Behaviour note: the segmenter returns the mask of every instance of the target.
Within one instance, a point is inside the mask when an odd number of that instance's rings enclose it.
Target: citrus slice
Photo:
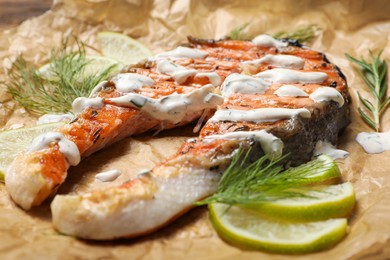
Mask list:
[[[36,126],[29,128],[23,128],[1,132],[0,135],[0,180],[3,181],[6,170],[18,153],[27,149],[34,138],[40,134],[55,130],[59,127],[65,123],[63,122],[58,122],[56,123],[44,124]]]
[[[353,210],[355,203],[355,195],[353,187],[351,183],[347,182],[342,184],[325,186],[309,187],[304,187],[295,191],[302,194],[302,197],[293,197],[265,203],[244,205],[245,207],[255,211],[262,215],[264,215],[275,218],[293,221],[317,221],[348,216]]]
[[[121,68],[121,64],[119,64],[119,62],[114,59],[108,57],[100,56],[94,56],[90,55],[92,56],[86,56],[86,60],[88,63],[83,72],[84,76],[89,76],[93,75],[98,74],[107,69],[110,67],[114,67],[113,71],[110,73],[114,74],[118,72]]]
[[[90,55],[92,56],[86,56],[85,59],[88,64],[85,66],[80,80],[89,76],[95,75],[100,73],[105,70],[111,67],[114,67],[111,73],[113,74],[120,71],[121,66],[118,61],[115,60],[108,57],[98,56],[94,56]],[[53,72],[52,65],[51,63],[47,63],[38,69],[38,73],[42,76],[47,79],[55,79],[56,77],[55,73]]]
[[[104,56],[114,59],[124,64],[135,64],[144,59],[149,57],[153,55],[151,51],[141,43],[130,37],[123,34],[112,32],[100,32],[97,36],[99,47],[102,52]]]
[[[294,171],[305,171],[306,173],[299,182],[299,184],[307,184],[327,182],[331,182],[342,177],[336,162],[330,157],[326,155],[321,155],[315,160],[309,162],[303,165],[289,169],[289,170]]]
[[[260,217],[252,212],[235,206],[231,206],[224,204],[215,203],[209,205],[211,222],[219,235],[225,240],[230,243],[241,247],[262,250],[275,253],[286,253],[293,254],[314,252],[329,248],[335,245],[346,235],[347,229],[347,219],[343,218],[339,219],[331,219],[323,221],[296,223],[274,220]]]

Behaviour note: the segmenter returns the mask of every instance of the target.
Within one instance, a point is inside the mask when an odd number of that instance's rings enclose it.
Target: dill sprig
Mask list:
[[[322,175],[329,167],[332,162],[319,158],[297,167],[291,167],[285,170],[281,163],[286,157],[286,155],[276,160],[269,160],[267,156],[263,156],[254,162],[246,166],[248,159],[249,151],[243,157],[243,152],[239,151],[234,157],[232,162],[222,176],[218,186],[217,193],[196,204],[201,205],[218,202],[233,205],[238,205],[259,204],[280,199],[299,197],[309,197],[302,187],[312,183],[324,181],[331,178],[336,178],[340,176],[337,170],[332,174],[327,176],[326,174]]]
[[[273,37],[277,39],[281,39],[286,38],[294,40],[301,44],[305,42],[307,42],[311,40],[316,37],[316,32],[320,30],[320,29],[317,25],[311,24],[299,27],[295,30],[290,32],[286,31],[281,31],[274,34]],[[247,40],[252,37],[245,36],[242,32],[249,26],[249,22],[244,24],[234,29],[229,33],[227,37],[230,39],[235,40]]]
[[[246,40],[246,38],[242,36],[242,33],[244,29],[248,27],[249,23],[245,23],[245,24],[232,30],[229,34],[228,37],[232,40]]]
[[[316,32],[320,30],[319,26],[312,24],[308,24],[310,25],[306,25],[299,27],[295,30],[290,32],[286,31],[281,31],[274,34],[273,37],[277,39],[287,38],[290,39],[297,41],[298,43],[302,43],[307,42],[311,40],[316,37]]]
[[[72,107],[72,103],[75,98],[84,96],[88,96],[92,89],[101,81],[107,79],[114,69],[115,65],[109,67],[96,74],[91,75],[85,72],[87,65],[91,62],[86,59],[86,53],[84,44],[76,40],[76,45],[69,48],[68,39],[64,39],[60,48],[51,52],[49,75],[44,75],[34,66],[26,62],[23,56],[19,56],[15,61],[9,73],[9,81],[5,84],[13,97],[17,101],[30,112],[39,115],[56,112],[62,113],[69,112]]]
[[[390,103],[390,96],[386,98],[387,86],[387,65],[385,60],[381,60],[380,57],[383,51],[382,49],[376,56],[370,49],[369,51],[371,63],[370,61],[366,61],[363,57],[359,60],[347,54],[345,54],[348,59],[352,62],[356,64],[360,67],[358,71],[360,75],[366,84],[372,96],[373,102],[367,99],[362,97],[358,91],[358,97],[361,103],[368,112],[367,114],[361,107],[358,107],[358,111],[361,116],[365,122],[377,132],[381,132],[381,127],[380,122],[381,116],[384,111]]]

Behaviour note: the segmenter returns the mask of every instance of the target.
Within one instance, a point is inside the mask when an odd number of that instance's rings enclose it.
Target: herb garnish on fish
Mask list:
[[[217,193],[196,204],[201,205],[218,202],[233,205],[241,204],[240,205],[256,204],[288,198],[299,197],[308,197],[304,193],[300,192],[297,188],[316,182],[322,182],[326,180],[340,177],[339,171],[331,171],[334,161],[321,157],[296,167],[291,167],[285,170],[281,162],[288,156],[284,156],[276,160],[269,160],[267,156],[263,156],[247,166],[249,151],[245,155],[241,149],[234,157],[231,164],[223,174],[219,183]],[[327,170],[330,174],[324,174]]]
[[[311,40],[316,37],[316,32],[321,29],[316,25],[312,24],[308,25],[306,25],[299,27],[295,30],[290,32],[286,31],[281,31],[274,34],[273,37],[279,39],[286,38],[297,41],[297,42],[303,44],[301,43],[307,42]]]
[[[51,52],[50,65],[50,75],[44,75],[34,66],[27,63],[23,56],[19,56],[13,64],[13,66],[9,73],[10,80],[6,84],[8,90],[17,101],[29,111],[35,114],[39,115],[56,112],[63,113],[70,111],[75,98],[88,96],[92,89],[100,82],[106,79],[113,72],[115,65],[110,66],[98,73],[89,74],[85,73],[86,68],[90,61],[86,59],[86,52],[84,44],[76,40],[76,47],[69,47],[68,38],[62,42],[62,46],[58,49]]]
[[[316,37],[316,32],[321,29],[316,25],[310,24],[311,25],[306,25],[299,27],[295,30],[290,32],[285,31],[281,31],[274,34],[273,37],[279,39],[286,38],[297,41],[297,42],[301,44],[305,42],[307,42],[311,40]],[[233,40],[247,40],[252,38],[254,37],[250,37],[246,36],[242,33],[249,25],[249,23],[245,23],[245,24],[232,30],[229,34],[228,37]]]

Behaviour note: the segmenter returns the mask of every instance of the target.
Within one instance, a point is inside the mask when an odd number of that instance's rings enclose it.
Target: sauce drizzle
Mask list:
[[[258,123],[263,122],[273,122],[284,119],[288,119],[299,115],[304,118],[310,118],[311,116],[310,111],[304,108],[299,109],[277,108],[258,108],[260,109],[246,110],[224,109],[216,111],[213,117],[209,119],[210,122],[229,121],[237,122],[240,121],[249,121]]]
[[[165,120],[174,123],[178,123],[185,117],[188,112],[197,112],[209,108],[215,108],[223,103],[223,97],[213,93],[215,89],[210,83],[189,93],[183,94],[179,94],[175,93],[158,99],[149,98],[135,93],[130,93],[120,97],[107,99],[108,101],[120,106],[130,107],[134,107],[144,111],[154,118],[161,120]]]
[[[279,158],[282,154],[283,147],[283,143],[280,139],[269,133],[264,130],[257,131],[243,131],[231,132],[220,135],[214,135],[206,136],[204,140],[211,139],[224,139],[228,140],[243,139],[253,139],[261,144],[263,151],[273,159]]]
[[[73,166],[78,165],[81,159],[80,153],[76,144],[73,142],[65,138],[63,134],[59,132],[50,132],[39,135],[35,138],[32,142],[28,150],[28,152],[38,151],[50,148],[53,143],[57,143],[59,147],[59,151],[65,156],[69,164]]]

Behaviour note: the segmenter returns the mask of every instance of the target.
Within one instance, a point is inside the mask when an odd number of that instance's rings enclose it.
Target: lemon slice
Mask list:
[[[44,124],[36,126],[29,128],[23,128],[1,132],[0,135],[0,180],[3,181],[6,170],[18,153],[27,149],[34,138],[40,134],[55,130],[59,127],[65,123],[63,122],[58,122],[56,123]]]
[[[86,56],[85,59],[88,64],[85,67],[80,79],[81,80],[89,76],[92,76],[98,74],[107,69],[111,67],[114,67],[111,73],[113,74],[120,71],[121,65],[121,64],[117,61],[108,57],[99,56],[95,56],[91,55],[92,56]],[[38,73],[42,76],[47,79],[55,79],[56,77],[55,73],[53,72],[52,65],[51,63],[47,63],[38,69]]]
[[[114,59],[124,64],[135,64],[144,59],[149,57],[153,55],[151,51],[146,47],[142,44],[134,39],[123,34],[112,32],[100,32],[97,36],[99,47],[102,52],[104,56]]]
[[[275,253],[286,253],[293,254],[314,252],[329,248],[335,245],[346,235],[347,229],[347,219],[343,218],[339,219],[331,219],[323,221],[313,222],[296,223],[274,220],[260,217],[252,212],[235,206],[231,206],[224,204],[215,203],[209,205],[211,222],[219,235],[228,242],[241,247],[262,250]]]
[[[347,182],[342,184],[326,186],[300,188],[299,192],[303,194],[303,197],[299,197],[282,199],[270,202],[252,205],[245,205],[245,207],[255,211],[262,215],[266,215],[275,218],[296,221],[317,221],[348,216],[353,210],[355,203],[355,196],[354,189],[351,183]]]

